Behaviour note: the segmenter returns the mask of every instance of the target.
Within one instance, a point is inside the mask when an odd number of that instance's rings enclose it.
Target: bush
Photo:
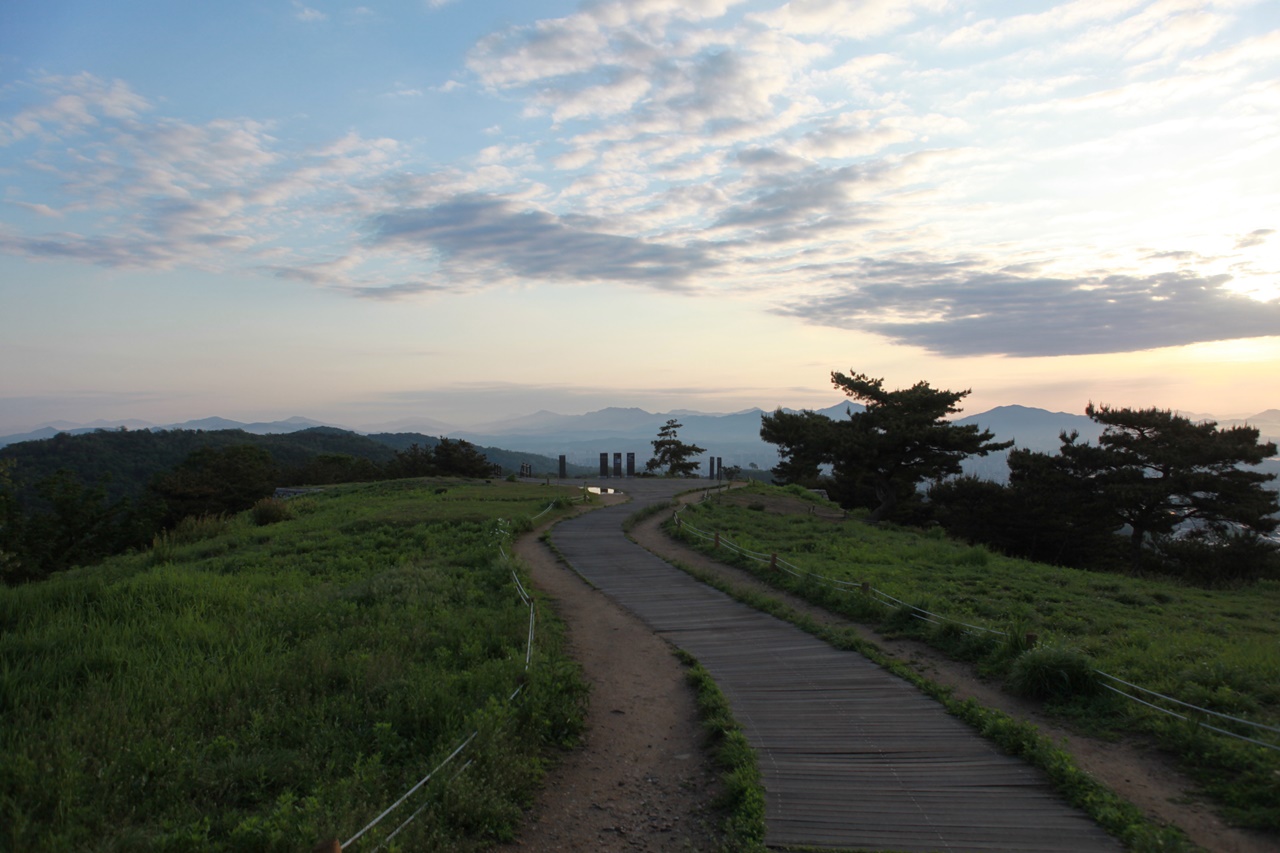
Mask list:
[[[253,505],[251,515],[256,525],[264,526],[294,518],[294,513],[284,500],[274,498],[263,498]]]
[[[1012,666],[1007,681],[1008,688],[1017,695],[1044,701],[1063,701],[1078,697],[1094,696],[1101,691],[1091,660],[1080,652],[1059,647],[1046,646],[1031,650],[1019,656]]]

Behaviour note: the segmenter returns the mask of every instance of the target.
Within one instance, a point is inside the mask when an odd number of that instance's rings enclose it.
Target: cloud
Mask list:
[[[70,232],[60,232],[34,237],[14,234],[6,230],[0,230],[0,252],[36,260],[68,260],[111,268],[130,269],[167,269],[182,265],[195,266],[199,256],[185,246],[161,239],[141,237],[88,236]],[[203,242],[204,253],[220,249],[243,249],[245,240],[229,235],[205,235]]]
[[[570,90],[550,88],[540,93],[533,103],[544,109],[549,108],[554,121],[558,123],[570,120],[613,116],[631,110],[651,90],[652,84],[648,78],[639,72],[631,70],[615,74],[608,82],[578,90]]]
[[[297,0],[292,0],[292,4],[294,11],[294,16],[297,20],[308,23],[312,23],[321,22],[327,20],[328,14],[307,6]]]
[[[719,226],[748,226],[753,228],[789,226],[834,215],[843,211],[853,198],[853,190],[859,186],[879,181],[885,169],[884,163],[870,166],[853,166],[836,169],[811,169],[801,174],[766,179],[755,197],[732,206],[721,213],[715,224]]]
[[[20,201],[9,201],[8,203],[34,214],[42,217],[53,218],[62,218],[63,212],[55,209],[46,204],[40,203],[32,203]]]
[[[1054,7],[1046,11],[1019,15],[1001,19],[989,18],[953,31],[940,42],[943,48],[963,47],[991,47],[1009,40],[1029,39],[1082,26],[1119,18],[1148,2],[1148,0],[1075,0]]]
[[[543,20],[526,27],[516,27],[486,36],[477,43],[468,57],[468,65],[488,87],[501,88],[527,84],[535,81],[585,72],[600,64],[609,46],[608,36],[594,19],[585,15],[576,15],[563,18]]]
[[[920,12],[937,12],[946,9],[947,0],[793,0],[772,11],[754,14],[749,17],[767,26],[789,34],[812,36],[835,36],[857,39],[867,39],[887,33],[915,20]]]
[[[945,356],[1006,355],[1024,357],[1119,353],[1213,341],[1274,335],[1280,324],[1280,298],[1261,302],[1225,288],[1230,276],[1199,276],[1185,271],[1151,275],[1103,275],[1073,278],[1038,277],[988,269],[988,264],[974,257],[943,261],[907,256],[894,259],[861,261],[825,293],[799,298],[792,304],[778,307],[775,312],[821,325],[868,331]]]
[[[447,265],[499,265],[518,276],[542,280],[592,282],[608,281],[641,284],[665,290],[685,290],[687,280],[695,273],[713,268],[714,262],[704,248],[666,245],[592,229],[594,223],[573,217],[559,217],[540,210],[522,209],[499,197],[469,193],[426,208],[403,210],[376,215],[371,221],[376,247],[429,250]]]
[[[12,119],[0,121],[0,146],[10,145],[31,136],[48,141],[77,136],[107,121],[119,121],[133,119],[151,109],[151,104],[121,80],[105,80],[91,74],[83,73],[75,76],[47,76],[35,81],[34,87],[46,101],[19,111]]]
[[[450,292],[457,289],[446,285],[422,281],[393,284],[362,286],[347,286],[342,289],[354,296],[364,299],[380,301],[393,301],[429,293],[439,293]]]
[[[106,237],[87,237],[80,234],[65,232],[48,234],[38,237],[28,237],[0,228],[0,251],[35,260],[70,260],[114,268],[167,268],[174,263],[175,257],[160,241],[128,240]]]
[[[170,269],[180,267],[216,270],[252,268],[275,240],[292,246],[288,253],[305,256],[302,246],[347,216],[346,241],[357,243],[360,209],[373,206],[370,189],[360,184],[396,168],[399,145],[387,139],[365,139],[354,132],[312,150],[290,150],[280,143],[269,124],[248,119],[216,119],[200,124],[152,114],[150,104],[122,83],[80,74],[74,77],[46,77],[34,82],[42,100],[0,125],[0,140],[20,149],[30,176],[21,199],[11,199],[11,206],[42,217],[59,216],[76,228],[42,233],[32,219],[21,232],[11,227],[0,230],[0,250],[30,259],[75,261],[114,268]],[[50,204],[58,194],[67,200],[61,205]],[[24,197],[42,197],[40,204]]]
[[[1256,246],[1264,244],[1272,234],[1276,233],[1274,229],[1257,229],[1239,238],[1235,246],[1236,249],[1242,249]]]
[[[1,210],[22,226],[0,230],[0,249],[27,257],[71,259],[106,265],[258,272],[364,298],[385,299],[513,281],[618,282],[699,292],[700,281],[752,295],[806,288],[787,310],[795,317],[882,329],[904,341],[948,338],[929,324],[945,318],[963,327],[1015,310],[986,306],[971,316],[964,300],[997,279],[1042,295],[1068,320],[1098,303],[1103,275],[1089,270],[1138,246],[1177,246],[1110,270],[1134,276],[1172,264],[1197,265],[1212,294],[1201,306],[1236,306],[1210,273],[1232,272],[1236,291],[1263,273],[1227,265],[1214,241],[1243,249],[1269,238],[1257,199],[1231,219],[1205,215],[1192,226],[1150,212],[1157,191],[1125,193],[1134,175],[1187,201],[1233,181],[1226,158],[1265,165],[1276,142],[1265,117],[1274,113],[1274,33],[1252,39],[1223,29],[1227,4],[1184,0],[1074,0],[1045,12],[985,23],[945,0],[794,0],[769,12],[727,0],[594,0],[563,17],[503,28],[479,39],[437,92],[463,89],[485,103],[489,140],[437,116],[438,97],[402,114],[407,140],[419,112],[435,125],[407,143],[349,135],[305,148],[293,142],[323,119],[192,121],[169,117],[125,84],[84,75],[24,83],[42,96],[0,123],[0,140],[27,169]],[[921,257],[900,252],[926,249],[933,253],[982,252],[978,261],[952,264],[937,282],[908,276],[898,289],[929,309],[923,316],[885,292],[868,291],[885,311],[862,315],[845,298],[883,282],[892,261],[923,270]],[[1140,322],[1191,300],[1170,281],[1155,309],[1127,290],[1114,302]],[[419,98],[412,76],[390,75],[362,88],[389,98]],[[1056,279],[1022,260],[1057,256]],[[865,277],[855,289],[832,277],[843,268]],[[937,38],[956,23],[950,51],[937,51]],[[1152,67],[1182,59],[1173,73]],[[1009,352],[1035,348],[1013,340]]]
[[[864,126],[852,125],[844,120],[827,124],[804,135],[794,146],[794,151],[802,156],[814,159],[850,159],[872,155],[889,146],[910,141],[915,137],[911,132],[900,127],[883,124],[873,128]]]

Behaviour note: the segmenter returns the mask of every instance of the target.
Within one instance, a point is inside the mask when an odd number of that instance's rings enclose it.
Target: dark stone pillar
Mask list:
[[[559,478],[563,480],[567,477],[567,461],[565,455],[559,455]]]
[[[606,478],[609,476],[608,465],[608,452],[600,452],[600,469],[599,474],[601,478]]]
[[[628,452],[626,456],[626,477],[635,477],[635,452]]]
[[[623,474],[622,465],[622,453],[613,453],[613,472],[615,477],[621,478]]]

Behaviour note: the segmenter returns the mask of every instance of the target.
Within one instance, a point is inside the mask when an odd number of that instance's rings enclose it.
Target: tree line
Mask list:
[[[778,447],[780,462],[772,471],[775,481],[824,488],[846,508],[866,507],[872,522],[895,521],[911,524],[939,524],[951,534],[1011,555],[1082,568],[1173,574],[1198,583],[1227,582],[1280,574],[1276,543],[1267,538],[1280,524],[1278,495],[1265,485],[1275,477],[1249,468],[1277,454],[1275,442],[1262,442],[1257,428],[1193,421],[1168,410],[1114,407],[1089,403],[1084,413],[1104,428],[1096,444],[1081,441],[1077,432],[1063,433],[1057,454],[1013,448],[1007,457],[1011,475],[1006,485],[961,474],[961,460],[1011,448],[1014,442],[996,442],[991,432],[947,421],[970,391],[941,390],[921,381],[906,389],[886,390],[883,381],[863,374],[832,372],[833,385],[867,408],[838,421],[812,411],[763,414],[760,437]]]
[[[258,436],[238,431],[104,431],[12,445],[0,453],[0,580],[10,584],[38,580],[56,571],[96,562],[107,556],[148,545],[156,535],[190,516],[225,515],[246,510],[282,486],[327,484],[430,476],[491,477],[495,465],[475,446],[463,440],[425,439],[399,449],[340,430],[322,428],[279,436]]]

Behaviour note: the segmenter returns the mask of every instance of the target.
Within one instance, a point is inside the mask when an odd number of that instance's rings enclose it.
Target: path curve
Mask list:
[[[636,499],[632,503],[598,510],[556,526],[551,541],[578,573],[673,644],[692,653],[715,678],[758,755],[766,791],[767,844],[774,845],[929,851],[1118,851],[1122,847],[1082,813],[1064,804],[1039,771],[1002,753],[915,688],[853,652],[838,651],[786,622],[756,611],[697,581],[625,538],[621,522],[641,507],[670,498],[690,482],[632,479],[621,486]]]

